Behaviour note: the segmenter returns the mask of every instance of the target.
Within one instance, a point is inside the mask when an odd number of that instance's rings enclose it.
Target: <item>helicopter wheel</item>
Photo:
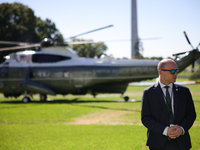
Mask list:
[[[40,94],[40,101],[46,101],[47,99],[47,95],[45,94]]]
[[[92,96],[95,98],[97,94],[93,91],[92,92]]]
[[[92,94],[94,98],[96,98],[96,94]]]
[[[129,97],[127,96],[125,96],[124,99],[125,102],[128,102],[129,101]]]
[[[25,96],[22,100],[23,103],[27,103],[31,101],[31,99],[27,96]]]

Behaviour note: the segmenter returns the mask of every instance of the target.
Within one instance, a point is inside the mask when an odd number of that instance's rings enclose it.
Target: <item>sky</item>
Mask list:
[[[115,58],[122,58],[124,57],[131,58],[131,0],[30,0],[0,0],[0,3],[9,3],[18,2],[31,8],[34,12],[36,16],[41,18],[42,20],[49,19],[56,24],[56,27],[61,33],[65,39],[89,31],[110,25],[114,25],[112,27],[77,37],[86,40],[92,40],[96,42],[103,41],[108,48],[106,52],[107,56],[112,54]],[[191,43],[196,48],[200,42],[200,0],[137,0],[137,14],[138,36],[141,40],[144,50],[142,54],[145,57],[153,57],[153,56],[166,58],[168,57],[172,57],[172,54],[182,52],[188,51],[192,49],[188,43],[183,33],[185,30]]]

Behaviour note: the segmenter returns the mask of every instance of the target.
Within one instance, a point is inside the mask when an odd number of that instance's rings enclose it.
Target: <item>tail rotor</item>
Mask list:
[[[192,51],[188,51],[179,53],[173,54],[173,56],[178,57],[180,55],[190,52],[192,52],[192,58],[191,62],[192,66],[192,72],[194,72],[195,61],[196,61],[195,57],[195,53],[198,52],[198,47],[200,46],[200,42],[196,49],[194,48],[189,39],[185,31],[183,32],[189,45],[191,45],[192,49]]]
[[[184,34],[188,42],[188,44],[190,44],[193,50],[194,49],[195,49],[191,43],[185,31],[184,30]]]

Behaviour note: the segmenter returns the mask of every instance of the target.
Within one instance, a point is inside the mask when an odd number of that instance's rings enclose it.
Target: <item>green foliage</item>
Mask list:
[[[91,43],[85,44],[75,44],[71,46],[70,47],[77,52],[80,57],[87,57],[92,58],[96,56],[99,57],[107,50],[107,46],[102,42],[96,43],[92,43],[92,41],[90,40]],[[87,40],[79,39],[73,39],[73,42],[78,42],[85,41]]]
[[[142,54],[144,49],[143,46],[143,44],[140,39],[137,39],[134,46],[134,57],[132,59],[138,58],[136,59],[142,59],[143,58]]]
[[[56,27],[55,22],[54,24],[51,20],[47,19],[44,21],[34,15],[34,11],[28,7],[20,3],[11,3],[13,4],[7,3],[4,3],[0,4],[0,40],[7,41],[26,42],[37,43],[41,42],[44,38],[51,38],[57,43],[62,44],[63,42],[63,37]],[[8,54],[16,51],[17,50],[13,50],[11,51],[1,51],[0,54],[0,63],[4,61],[3,56],[9,55]],[[14,45],[0,44],[0,47],[18,46],[19,45]]]
[[[9,4],[11,3],[2,3],[0,6],[0,40],[9,41],[33,42],[40,42],[42,39],[47,38],[51,38],[59,42],[63,42],[63,38],[61,34],[58,30],[55,25],[51,20],[47,19],[44,21],[34,15],[34,11],[30,8],[20,3],[16,3]]]
[[[131,59],[140,59],[153,60],[162,60],[164,58],[162,57],[154,57],[156,56],[151,57],[147,57],[139,56],[141,57],[136,57]]]
[[[180,76],[185,77],[190,78],[190,77],[193,73],[190,71],[183,71],[179,73],[178,76],[179,78],[179,76],[182,77]]]
[[[157,60],[155,59],[159,60],[162,60],[164,58],[162,57],[157,57],[153,56],[155,57],[150,57],[151,60]]]
[[[0,149],[4,150],[5,149],[9,150],[13,149],[17,150],[26,149],[33,150],[37,149],[44,150],[61,150],[70,149],[77,150],[81,149],[86,150],[128,150],[146,150],[149,148],[145,146],[146,138],[146,133],[147,129],[142,125],[140,119],[141,99],[143,91],[146,86],[129,86],[124,95],[130,96],[130,99],[135,99],[135,102],[122,102],[118,100],[122,99],[119,94],[105,94],[99,95],[95,98],[89,95],[81,96],[75,96],[69,95],[65,97],[59,95],[57,96],[49,96],[49,98],[54,100],[43,102],[36,101],[38,98],[35,94],[32,103],[25,104],[21,103],[21,98],[17,99],[10,99],[6,100],[1,94],[0,97]],[[190,130],[191,139],[193,148],[191,149],[196,150],[200,149],[200,91],[200,84],[194,85],[186,85],[190,90],[193,97],[197,114],[197,118],[193,126]],[[79,118],[86,120],[92,116],[94,116],[92,121],[101,116],[106,119],[111,114],[113,115],[108,119],[106,123],[99,122],[91,124],[75,124],[76,119]],[[116,118],[112,117],[116,114]]]
[[[36,32],[39,37],[40,37],[40,41],[41,40],[45,38],[50,38],[59,43],[63,43],[63,37],[61,33],[60,33],[56,27],[55,22],[54,24],[51,20],[47,19],[44,21],[42,21],[38,16],[36,24]]]
[[[190,80],[200,80],[200,70],[197,71],[190,76]]]
[[[15,3],[11,4],[7,3],[2,3],[0,6],[0,40],[18,41],[33,42],[38,40],[37,34],[35,32],[36,18],[34,14],[33,10],[19,3]]]

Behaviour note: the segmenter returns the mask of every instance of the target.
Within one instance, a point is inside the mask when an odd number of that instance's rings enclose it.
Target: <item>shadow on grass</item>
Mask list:
[[[139,112],[141,111],[137,110],[122,108],[117,108],[101,106],[91,105],[80,105],[85,103],[91,104],[94,103],[119,103],[123,104],[128,103],[133,103],[133,102],[118,101],[114,100],[78,100],[78,98],[75,98],[71,100],[64,99],[66,100],[60,99],[55,100],[41,101],[33,101],[26,103],[21,102],[23,101],[17,100],[1,101],[0,103],[11,104],[24,104],[23,106],[29,106],[29,104],[67,104],[74,105],[81,107],[97,108],[102,109],[114,110],[131,111]],[[142,101],[136,100],[138,101],[134,101],[134,103],[137,103]],[[79,104],[79,105],[75,105],[77,104]],[[23,105],[19,105],[21,106]]]
[[[95,106],[83,105],[79,105],[77,106],[84,107],[97,108],[101,109],[114,110],[127,111],[138,112],[142,112],[139,110],[128,109],[122,108],[114,108],[102,106]]]
[[[78,103],[132,103],[133,101],[131,101],[125,102],[124,100],[118,101],[120,100],[98,100],[100,99],[94,100],[79,100],[79,98],[73,98],[75,99],[70,100],[72,99],[58,99],[54,100],[40,101],[34,101],[34,100],[24,104],[30,104],[28,103],[33,104],[58,104],[65,103],[69,104]],[[20,104],[24,103],[20,100],[4,100],[6,101],[1,101],[0,103],[15,104]],[[134,101],[134,104],[135,103],[142,102],[139,100],[138,100]]]

